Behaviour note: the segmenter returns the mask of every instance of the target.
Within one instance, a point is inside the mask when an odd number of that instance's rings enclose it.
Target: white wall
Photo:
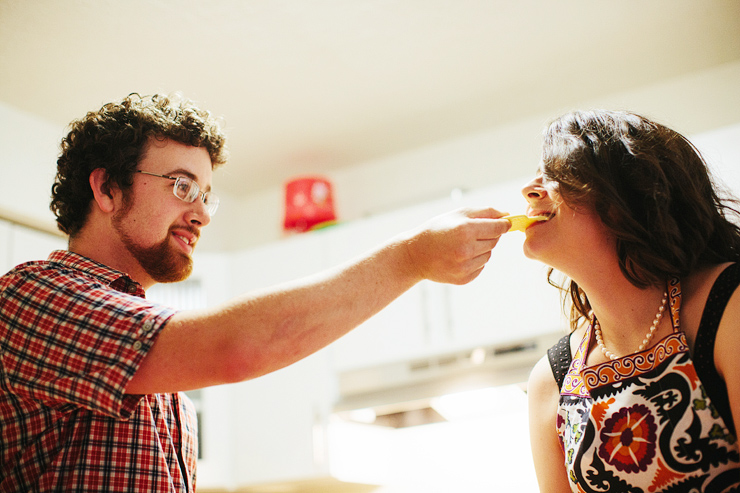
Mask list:
[[[692,138],[692,142],[697,146],[708,163],[715,178],[722,186],[726,187],[736,196],[740,197],[740,123],[697,135]]]

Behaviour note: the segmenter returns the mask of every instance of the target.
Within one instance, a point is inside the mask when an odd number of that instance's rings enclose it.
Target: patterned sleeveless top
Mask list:
[[[702,385],[690,355],[685,335],[679,328],[679,315],[681,299],[680,283],[676,280],[669,283],[670,307],[673,332],[649,349],[591,367],[585,365],[593,330],[593,322],[587,330],[562,380],[557,420],[557,429],[565,454],[565,464],[573,492],[716,492],[737,491],[740,486],[740,457],[732,423],[728,427]],[[569,344],[566,359],[570,360]],[[555,364],[550,353],[551,366]]]

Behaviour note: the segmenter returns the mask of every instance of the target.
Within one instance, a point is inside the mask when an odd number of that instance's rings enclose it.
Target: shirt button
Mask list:
[[[137,286],[134,284],[132,283],[128,285],[127,289],[128,293],[133,294],[137,292]]]
[[[143,324],[142,329],[145,332],[147,332],[151,330],[154,324],[155,323],[151,320],[148,320]]]
[[[142,345],[143,344],[139,341],[137,341],[133,344],[133,348],[138,351],[139,350],[141,349]]]

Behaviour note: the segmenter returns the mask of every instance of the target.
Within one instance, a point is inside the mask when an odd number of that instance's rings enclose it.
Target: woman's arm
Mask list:
[[[529,419],[531,448],[539,487],[542,493],[562,493],[571,492],[570,483],[567,476],[563,451],[556,429],[556,421],[559,398],[559,390],[546,355],[535,366],[530,376],[528,384]]]

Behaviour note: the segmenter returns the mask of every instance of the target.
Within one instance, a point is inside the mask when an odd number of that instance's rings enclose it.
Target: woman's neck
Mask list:
[[[586,294],[600,328],[604,345],[612,353],[618,356],[623,356],[637,351],[655,321],[667,289],[664,285],[641,288],[633,285],[618,268],[616,272],[602,272],[597,276],[592,276],[576,281]],[[660,316],[650,345],[671,330],[670,316]],[[602,351],[593,344],[591,353]],[[666,308],[664,314],[670,311]]]

